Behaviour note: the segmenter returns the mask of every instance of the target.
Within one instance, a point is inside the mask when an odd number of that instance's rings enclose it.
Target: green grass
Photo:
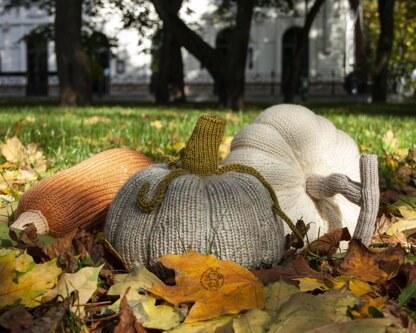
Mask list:
[[[160,108],[149,105],[139,107],[131,106],[97,106],[89,108],[66,109],[50,105],[43,106],[29,105],[10,106],[0,100],[0,142],[15,135],[25,144],[33,142],[38,143],[43,151],[51,160],[51,165],[54,170],[68,167],[104,149],[115,147],[128,147],[142,152],[159,161],[161,152],[172,153],[174,144],[186,142],[198,117],[203,113],[218,111],[207,104],[177,108]],[[416,104],[398,105],[384,105],[378,106],[360,104],[356,105],[308,105],[312,110],[328,118],[340,129],[352,136],[363,151],[381,156],[384,149],[390,149],[382,138],[388,130],[392,131],[400,149],[407,150],[416,146]],[[238,113],[223,111],[219,113],[230,118],[226,134],[232,136],[242,127],[250,123],[265,107],[251,106],[246,110]],[[164,128],[157,129],[158,121]]]

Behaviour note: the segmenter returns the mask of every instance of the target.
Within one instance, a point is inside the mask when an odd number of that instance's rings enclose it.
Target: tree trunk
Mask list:
[[[302,65],[302,60],[304,56],[305,51],[308,44],[309,33],[312,25],[321,7],[325,0],[315,0],[312,7],[306,16],[305,24],[303,26],[296,44],[294,55],[292,62],[292,66],[289,73],[288,78],[287,86],[284,91],[284,102],[289,103],[293,102],[296,89]]]
[[[183,64],[181,50],[181,46],[177,41],[173,33],[168,28],[164,27],[161,32],[162,40],[158,55],[158,67],[156,72],[154,85],[155,89],[155,98],[157,104],[162,104],[178,103],[186,101],[185,100],[183,69]],[[182,4],[182,0],[164,0],[165,6],[173,13],[177,14]]]
[[[235,34],[228,54],[225,56],[207,43],[196,33],[192,30],[174,13],[164,4],[164,0],[151,0],[160,18],[164,24],[174,35],[177,41],[201,62],[201,65],[205,67],[213,78],[218,89],[219,106],[227,106],[236,109],[241,109],[244,90],[244,78],[245,66],[250,27],[254,4],[254,0],[239,0],[238,5]]]
[[[81,39],[82,13],[82,6],[83,0],[73,0],[69,1],[63,0],[56,0],[55,3],[55,43],[58,73],[60,92],[60,104],[63,106],[85,106],[91,104],[91,72],[89,59],[85,51],[82,46]]]
[[[228,54],[227,55],[226,87],[227,97],[226,106],[234,110],[241,110],[243,107],[244,96],[245,74],[247,52],[250,34],[251,22],[255,1],[256,0],[239,0],[238,3],[236,19],[236,25],[233,31],[233,36]]]
[[[395,0],[379,0],[378,3],[379,20],[381,29],[377,49],[375,68],[373,76],[372,102],[386,102],[387,96],[387,89],[388,67],[393,44],[394,30],[394,6]]]

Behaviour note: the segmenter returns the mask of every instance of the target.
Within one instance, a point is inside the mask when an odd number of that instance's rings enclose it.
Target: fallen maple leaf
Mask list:
[[[309,247],[309,251],[316,254],[323,256],[328,255],[326,256],[331,256],[336,253],[339,247],[341,241],[348,241],[352,238],[347,227],[343,228],[339,228],[332,231],[320,237],[311,243]]]
[[[301,257],[288,261],[285,266],[280,265],[278,266],[274,266],[270,268],[253,271],[253,274],[265,285],[267,285],[282,279],[291,284],[298,285],[298,282],[293,280],[296,278],[309,277],[322,280],[331,278],[328,274],[321,272],[316,271],[310,267],[306,259]]]
[[[56,264],[56,260],[52,260],[48,262],[40,264],[36,264],[31,256],[25,253],[12,249],[0,249],[0,274],[2,283],[0,285],[0,309],[6,306],[18,303],[22,304],[28,307],[34,307],[40,305],[40,298],[44,295],[54,286],[58,277],[61,273],[61,269]]]
[[[16,136],[6,140],[6,142],[0,145],[0,149],[1,153],[4,157],[9,163],[14,163],[18,165],[19,169],[26,170],[34,170],[38,172],[42,172],[46,171],[46,160],[42,153],[36,144],[32,143],[25,147]]]
[[[270,321],[271,317],[267,312],[257,309],[252,309],[241,315],[233,320],[233,331],[237,333],[242,332],[240,333],[247,332],[265,332],[266,329]]]
[[[359,299],[347,292],[343,291],[331,291],[317,296],[307,293],[298,293],[291,295],[287,301],[283,304],[277,314],[272,318],[273,322],[269,329],[269,332],[289,332],[293,333],[316,332],[328,333],[339,332],[357,332],[386,332],[386,326],[391,325],[391,320],[382,318],[378,319],[351,320],[347,313],[348,309],[360,302]]]
[[[15,137],[6,140],[6,142],[0,146],[1,148],[1,153],[8,162],[13,163],[17,163],[22,159],[24,152],[24,147],[20,140],[15,136]]]
[[[176,326],[183,320],[184,316],[171,306],[166,304],[160,304],[156,305],[157,299],[154,297],[143,292],[143,290],[148,290],[156,284],[164,285],[165,284],[151,272],[144,268],[139,268],[128,274],[117,274],[113,276],[115,284],[108,290],[107,294],[111,296],[116,295],[124,296],[128,303],[129,307],[137,320],[142,324],[144,328],[152,329],[167,330]],[[119,300],[106,308],[106,310],[115,311],[121,310],[122,300]]]
[[[175,270],[176,274],[175,280],[177,286],[171,286],[155,285],[149,290],[153,293],[176,305],[182,303],[195,302],[190,311],[185,321],[189,323],[208,319],[227,314],[235,314],[248,309],[264,307],[264,287],[250,271],[234,262],[221,260],[212,255],[203,255],[196,252],[189,252],[183,255],[178,255],[170,254],[160,259],[165,267]]]
[[[78,308],[81,315],[84,315],[84,306],[96,290],[97,289],[98,275],[103,266],[104,265],[97,267],[84,267],[77,272],[72,274],[70,273],[64,273],[57,283],[56,287],[48,292],[43,299],[44,301],[49,300],[59,295],[65,298],[69,297],[74,290],[78,293],[75,305],[71,306],[74,313],[78,313]]]
[[[397,231],[402,232],[406,234],[410,234],[415,231],[416,227],[416,198],[409,197],[398,202],[401,202],[394,206],[400,213],[401,217],[397,217],[397,222],[392,224],[386,232],[386,234],[390,236],[397,232]]]
[[[234,332],[232,328],[232,322],[236,315],[230,315],[228,316],[222,316],[205,321],[199,322],[188,323],[184,323],[168,331],[170,333],[194,333],[215,332],[222,333]]]
[[[292,295],[301,292],[298,288],[283,281],[279,281],[269,285],[265,289],[265,311],[273,317],[276,315],[282,306]]]
[[[399,246],[392,248],[380,253],[375,254],[369,251],[359,240],[354,239],[350,241],[347,253],[342,262],[338,268],[338,273],[349,276],[353,276],[365,281],[376,283],[382,283],[395,277],[405,260],[405,251]]]
[[[342,288],[350,290],[356,297],[361,297],[374,291],[367,282],[362,281],[358,279],[345,276],[338,276],[331,279],[323,280],[316,279],[310,278],[301,278],[293,279],[299,281],[299,288],[301,292],[313,291],[316,289],[323,291],[340,289]]]
[[[128,303],[126,295],[124,295],[121,301],[120,308],[120,320],[118,324],[114,329],[114,333],[142,333],[146,332],[146,331],[139,321],[136,318]]]

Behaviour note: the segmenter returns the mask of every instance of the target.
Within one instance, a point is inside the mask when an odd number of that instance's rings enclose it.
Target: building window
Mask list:
[[[116,70],[117,74],[123,74],[125,71],[125,64],[124,60],[117,60],[116,63]]]
[[[248,50],[248,56],[247,54],[248,63],[248,67],[249,69],[253,69],[253,49],[251,46]]]

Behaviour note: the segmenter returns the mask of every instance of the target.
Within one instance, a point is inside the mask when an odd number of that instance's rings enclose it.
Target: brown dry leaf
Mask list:
[[[227,314],[235,314],[248,309],[264,307],[264,287],[250,271],[231,261],[220,260],[212,255],[203,255],[196,252],[189,252],[183,255],[178,255],[170,254],[160,259],[164,266],[175,270],[176,274],[175,280],[177,285],[172,287],[159,285],[155,285],[150,291],[171,303],[176,305],[182,303],[194,302],[194,303],[185,321],[187,323],[210,319]]]
[[[406,237],[403,233],[399,231],[395,231],[394,233],[390,235],[386,234],[386,231],[390,229],[396,222],[396,217],[390,213],[382,214],[376,221],[376,226],[374,234],[372,240],[372,244],[392,244],[394,245],[399,243],[403,246],[407,245],[408,241]]]
[[[331,256],[339,249],[339,245],[341,241],[348,241],[352,238],[347,228],[342,228],[336,229],[320,237],[316,240],[311,243],[309,247],[309,251],[315,254]]]
[[[380,193],[380,202],[384,203],[389,204],[396,202],[401,195],[396,191],[389,189],[386,190]]]
[[[400,244],[404,247],[408,245],[408,241],[406,235],[401,232],[397,231],[392,235],[385,235],[387,234],[373,236],[372,243],[375,244],[389,244],[393,245]]]
[[[284,280],[289,283],[294,285],[298,285],[298,282],[293,279],[307,277],[318,279],[321,280],[326,280],[331,278],[330,276],[324,273],[313,270],[309,265],[306,259],[301,257],[295,259],[291,260],[284,266],[281,265],[272,267],[267,269],[261,269],[252,272],[264,285],[268,285],[277,281]]]
[[[118,324],[114,329],[114,333],[143,333],[147,332],[141,324],[136,318],[133,312],[130,307],[126,296],[125,294],[121,300],[120,309],[120,320]],[[127,289],[126,294],[127,294],[128,290]]]
[[[44,250],[45,254],[51,259],[53,259],[60,256],[63,252],[67,252],[71,253],[75,255],[75,251],[73,247],[72,242],[74,238],[78,231],[77,229],[74,230],[68,233],[63,237],[59,238],[57,238],[55,242],[47,246]]]
[[[0,316],[0,327],[8,330],[12,333],[17,333],[29,328],[33,325],[33,317],[21,304],[12,308]]]
[[[403,328],[416,329],[416,322],[413,321],[409,316],[404,309],[398,307],[393,304],[389,304],[387,303],[384,307],[382,312],[384,316],[385,317],[390,319],[394,322],[394,326],[396,327]]]
[[[382,283],[395,277],[405,260],[405,251],[399,246],[392,248],[390,248],[384,252],[375,254],[369,251],[359,240],[354,239],[350,241],[347,253],[342,262],[338,268],[338,272],[341,274],[358,278],[364,281],[376,283]]]
[[[382,214],[380,218],[377,218],[376,223],[375,231],[374,234],[381,235],[382,235],[390,228],[393,223],[395,223],[396,219],[394,215],[390,213],[387,213],[387,216],[386,214]]]

